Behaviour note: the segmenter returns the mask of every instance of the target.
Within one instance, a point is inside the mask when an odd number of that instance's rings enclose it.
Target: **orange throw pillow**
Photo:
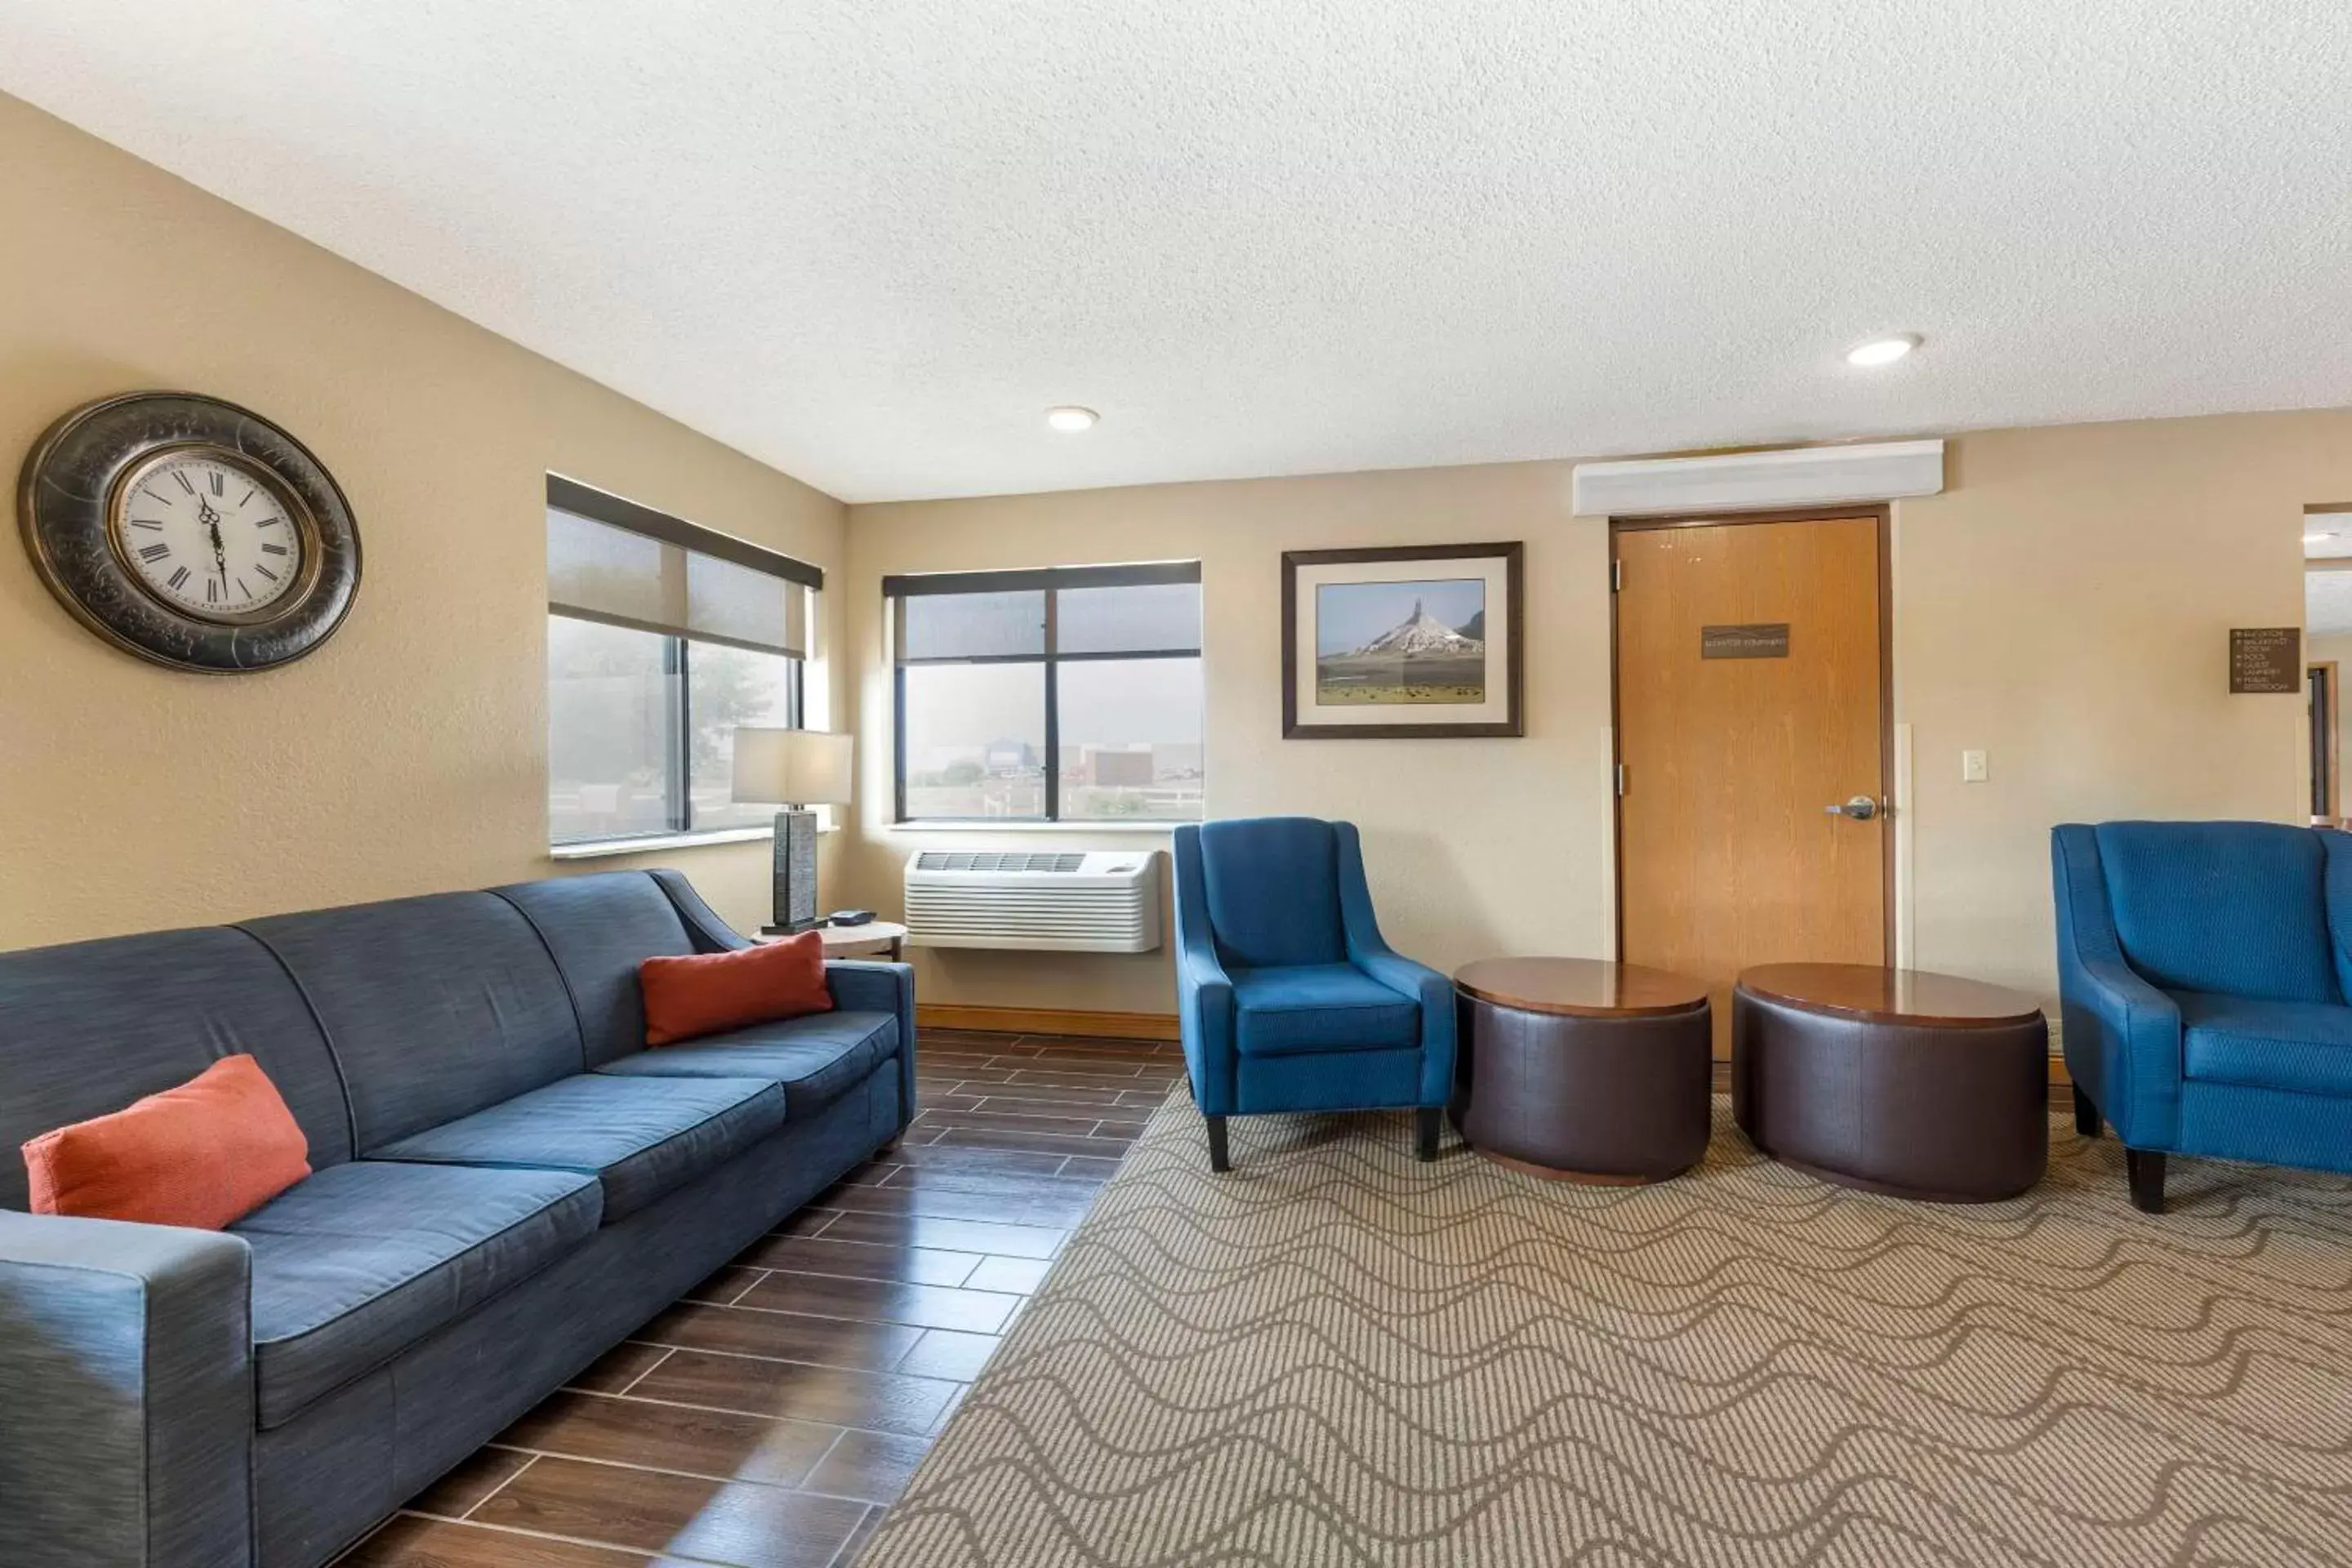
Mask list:
[[[249,1054],[221,1058],[186,1084],[139,1100],[126,1110],[48,1131],[21,1145],[29,1178],[31,1212],[220,1230],[311,1174],[306,1137],[271,1080]]]
[[[750,1025],[833,1010],[834,1003],[825,981],[821,934],[813,930],[734,952],[683,957],[656,957],[640,963],[640,977],[648,1047],[658,1047]]]

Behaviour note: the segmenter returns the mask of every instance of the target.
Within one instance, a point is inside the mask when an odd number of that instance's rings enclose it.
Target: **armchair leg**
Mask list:
[[[2162,1152],[2127,1149],[2125,1155],[2131,1200],[2135,1207],[2152,1215],[2165,1213],[2166,1155]]]
[[[2077,1130],[2084,1138],[2095,1139],[2102,1135],[2103,1122],[2100,1111],[2082,1084],[2077,1080],[2072,1086],[2074,1105]]]
[[[1206,1117],[1211,1169],[1215,1173],[1224,1173],[1230,1170],[1227,1138],[1226,1117],[1220,1115]]]
[[[1416,1110],[1416,1156],[1423,1163],[1435,1161],[1438,1147],[1441,1111],[1439,1108],[1425,1107]]]

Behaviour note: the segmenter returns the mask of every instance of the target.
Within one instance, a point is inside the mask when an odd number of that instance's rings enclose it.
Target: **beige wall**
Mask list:
[[[1918,964],[2055,992],[2046,831],[2053,823],[2130,817],[2231,817],[2302,822],[2303,698],[2228,694],[2228,628],[2302,624],[2302,507],[2352,484],[2352,411],[2115,424],[1979,434],[1954,442],[1946,494],[1896,506],[1895,631],[1898,718],[1911,728],[1909,906]],[[1959,751],[1988,751],[1989,782],[1961,784]]]
[[[888,573],[1199,557],[1203,566],[1208,803],[1217,816],[1299,812],[1351,819],[1360,826],[1385,932],[1402,948],[1441,964],[1505,951],[1600,952],[1611,940],[1606,900],[1610,757],[1605,529],[1567,520],[1567,468],[1558,465],[1514,465],[854,508],[841,615],[859,683],[860,832],[847,870],[854,897],[888,912],[901,907],[900,868],[912,848],[955,844],[1034,846],[1039,836],[891,832],[889,751],[891,684],[885,658],[878,578]],[[1287,549],[1434,542],[1526,541],[1527,739],[1433,742],[1281,740],[1279,555]],[[1167,1013],[1174,1007],[1167,952],[1131,958],[917,950],[919,994],[932,1002]],[[1117,848],[1167,840],[1055,833],[1055,846]]]
[[[1208,801],[1214,816],[1293,811],[1352,818],[1362,826],[1382,921],[1400,947],[1442,967],[1495,952],[1606,953],[1612,939],[1606,523],[1569,515],[1566,462],[854,507],[842,611],[858,677],[857,727],[869,739],[891,732],[877,581],[886,573],[1200,557],[1204,568]],[[1971,434],[1951,443],[1948,493],[1895,508],[1896,723],[1910,764],[1900,798],[1898,926],[1908,962],[2053,992],[2046,837],[2053,822],[2130,816],[2298,818],[2299,699],[2226,695],[2226,628],[2300,623],[2300,515],[2305,500],[2352,492],[2352,414],[2329,412]],[[1278,561],[1285,549],[1512,539],[1528,543],[1528,737],[1487,742],[1284,742],[1280,737]],[[918,955],[928,1001],[1159,1012],[1173,1005],[1166,952],[1142,958],[933,952]],[[847,868],[854,898],[895,910],[904,855],[919,845],[1036,843],[1036,837],[892,832],[888,749],[862,744],[860,834]],[[1990,780],[1961,785],[1959,751],[1987,750]],[[1132,844],[1068,834],[1057,845]]]
[[[133,388],[185,387],[250,405],[292,429],[338,477],[361,521],[365,571],[354,609],[341,631],[310,658],[273,672],[227,679],[176,673],[117,652],[84,630],[49,596],[14,542],[0,550],[0,948],[548,875],[545,831],[543,474],[552,468],[834,569],[841,557],[844,509],[818,493],[10,99],[0,102],[0,454],[11,474],[46,425],[83,400]],[[756,922],[766,907],[764,843],[667,853],[737,922]],[[838,661],[812,686],[839,695]]]

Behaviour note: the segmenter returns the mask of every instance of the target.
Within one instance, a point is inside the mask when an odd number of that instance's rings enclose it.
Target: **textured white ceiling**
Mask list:
[[[866,500],[1487,460],[2352,402],[2352,8],[2339,0],[1089,0],[1013,5],[988,0],[0,0],[0,86],[500,331],[845,499]],[[1852,372],[1841,351],[1890,329],[1926,333],[1927,349],[1889,372]],[[1094,433],[1057,437],[1040,414],[1067,401],[1102,410]]]

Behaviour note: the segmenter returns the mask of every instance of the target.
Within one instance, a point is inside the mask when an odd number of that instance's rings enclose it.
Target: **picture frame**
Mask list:
[[[1286,552],[1282,556],[1283,738],[1356,740],[1515,738],[1523,737],[1524,627],[1521,542]]]

